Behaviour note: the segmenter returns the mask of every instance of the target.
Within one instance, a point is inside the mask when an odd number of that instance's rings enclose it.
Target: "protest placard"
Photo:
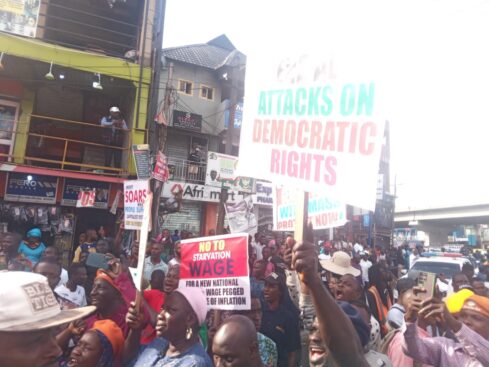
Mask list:
[[[325,56],[308,54],[295,55],[278,53],[264,59],[250,61],[246,74],[246,94],[240,140],[240,155],[236,175],[267,179],[277,184],[299,188],[305,191],[316,193],[327,192],[328,196],[349,204],[370,210],[374,210],[377,176],[385,121],[380,111],[377,84],[370,78],[363,78],[359,75],[341,75],[333,77],[325,73],[325,65],[330,65]]]
[[[242,198],[242,200],[235,203],[226,203],[225,206],[226,214],[231,233],[245,233],[252,234],[256,233],[257,229],[257,219],[253,211],[253,199],[251,195],[247,195]]]
[[[332,199],[322,195],[310,194],[308,196],[307,212],[309,221],[312,223],[314,229],[321,229],[332,228],[342,226],[347,222],[346,211],[346,205],[337,200]],[[304,193],[299,190],[281,186],[274,187],[273,222],[273,229],[279,231],[294,231],[297,204],[299,200]]]
[[[144,216],[144,204],[149,193],[149,182],[146,180],[132,180],[124,182],[124,221],[125,229],[132,230],[139,230],[142,228]]]
[[[142,292],[142,281],[144,273],[144,262],[146,257],[146,253],[148,233],[150,228],[151,215],[152,197],[152,193],[148,193],[144,201],[143,208],[143,219],[139,239],[139,244],[138,259],[137,268],[133,275],[133,280],[136,287],[138,291]],[[138,298],[142,297],[139,294]]]
[[[212,309],[231,310],[250,310],[250,286],[248,256],[248,234],[233,234],[191,239],[181,241],[181,258],[179,287],[196,287],[205,291],[208,307]]]

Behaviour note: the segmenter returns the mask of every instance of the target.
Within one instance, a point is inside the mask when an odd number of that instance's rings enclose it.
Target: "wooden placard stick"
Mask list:
[[[313,243],[314,239],[312,225],[309,221],[308,216],[308,203],[309,195],[307,192],[303,192],[298,195],[298,198],[296,203],[295,220],[294,237],[297,242],[308,242]],[[301,281],[301,293],[308,294],[307,287],[304,286],[303,279],[303,273],[298,273],[299,277]]]

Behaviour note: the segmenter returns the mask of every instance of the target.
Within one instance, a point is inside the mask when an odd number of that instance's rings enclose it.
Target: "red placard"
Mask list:
[[[250,309],[250,295],[248,253],[248,234],[233,234],[227,235],[207,237],[185,240],[181,242],[180,287],[195,287],[203,289],[206,294],[209,308],[230,310],[231,309]]]
[[[81,207],[94,207],[96,196],[96,191],[95,189],[93,190],[80,190],[78,194],[78,198],[77,200],[76,207],[80,208]]]

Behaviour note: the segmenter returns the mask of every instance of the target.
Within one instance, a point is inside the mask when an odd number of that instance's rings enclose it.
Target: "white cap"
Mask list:
[[[112,107],[111,107],[109,111],[112,112],[120,112],[119,108],[115,106],[114,106]]]
[[[39,274],[24,272],[0,272],[0,331],[30,331],[50,328],[73,321],[80,318],[85,317],[94,312],[96,308],[94,306],[90,306],[69,310],[61,310],[59,305],[48,283],[47,278]]]

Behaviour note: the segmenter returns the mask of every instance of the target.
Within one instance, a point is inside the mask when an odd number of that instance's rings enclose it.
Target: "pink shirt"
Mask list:
[[[387,354],[391,361],[393,367],[413,367],[413,359],[404,354],[402,346],[403,344],[404,336],[402,332],[398,331],[394,336],[391,341],[389,345]],[[424,330],[418,327],[418,335],[422,338],[429,337],[429,334]],[[419,367],[431,367],[431,365],[423,364]]]

